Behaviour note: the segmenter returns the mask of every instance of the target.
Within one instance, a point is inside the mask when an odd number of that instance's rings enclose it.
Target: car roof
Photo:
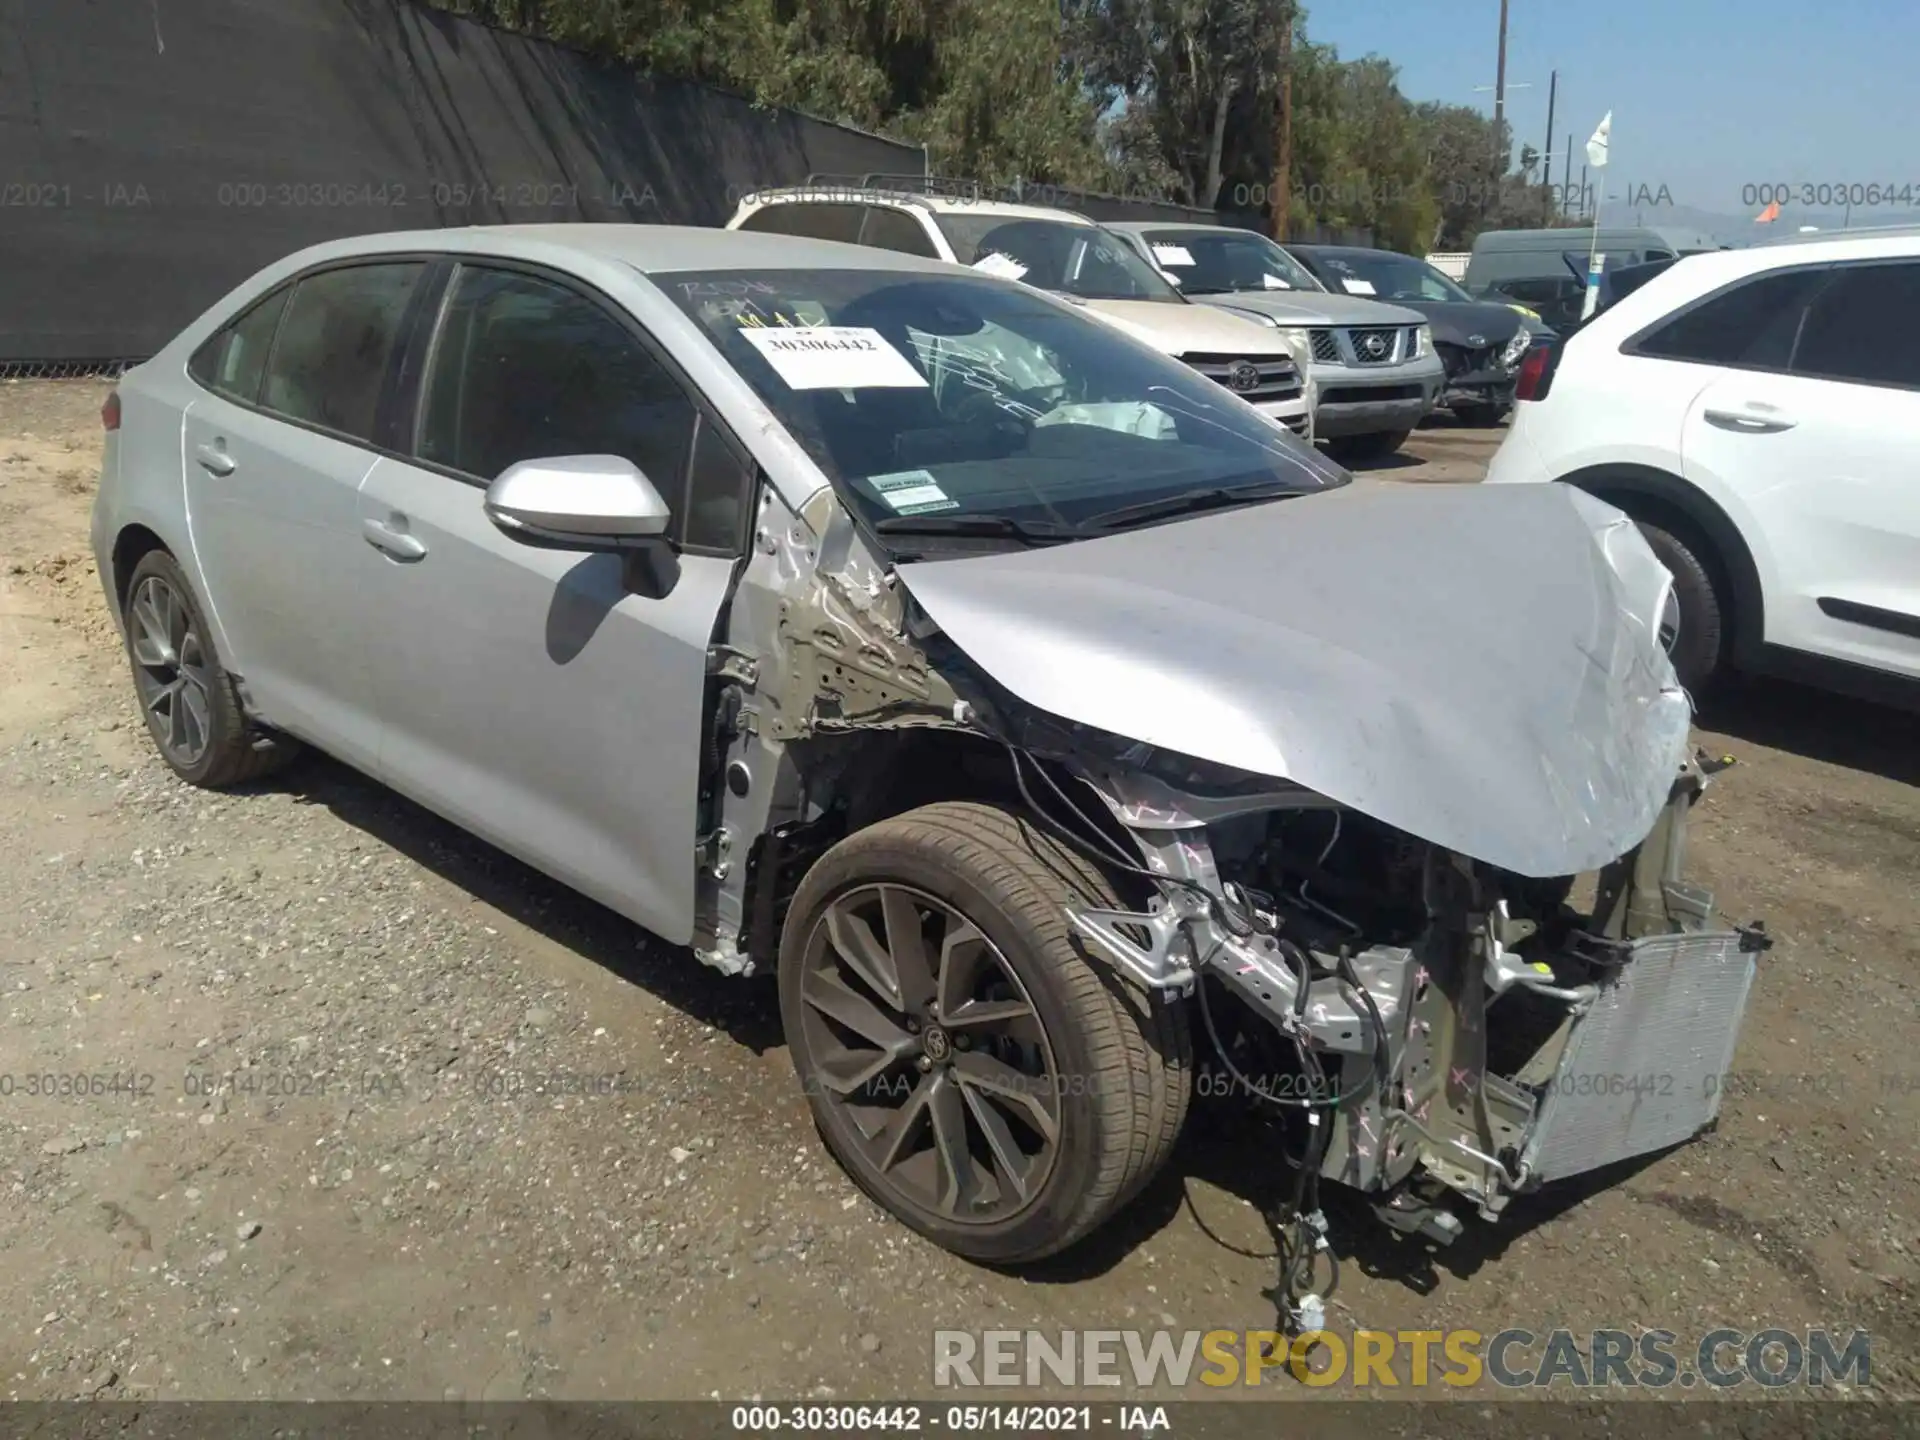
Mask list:
[[[1368,256],[1387,255],[1397,258],[1418,259],[1427,264],[1422,257],[1417,257],[1379,247],[1282,242],[1287,250],[1308,252],[1316,255],[1333,256]]]
[[[1805,233],[1791,233],[1768,237],[1757,242],[1754,248],[1772,248],[1782,246],[1810,245],[1844,241],[1870,243],[1870,242],[1920,238],[1920,224],[1907,224],[1852,228],[1837,231],[1821,230]],[[1890,253],[1909,253],[1904,250]]]
[[[1475,237],[1472,249],[1477,254],[1564,248],[1581,249],[1590,245],[1595,232],[1590,226],[1485,231]],[[1665,247],[1677,249],[1694,248],[1703,241],[1708,248],[1719,249],[1720,243],[1704,233],[1674,227],[1601,225],[1598,232],[1603,248],[1624,238],[1635,242],[1654,241]]]
[[[756,191],[742,197],[742,204],[807,202],[897,204],[914,206],[936,214],[969,213],[1012,219],[1050,220],[1092,227],[1096,223],[1085,215],[1062,209],[944,195],[927,194],[882,188],[827,186],[800,186]]]
[[[622,263],[644,274],[742,269],[876,268],[941,271],[952,267],[916,256],[835,241],[706,227],[624,223],[570,223],[481,226],[377,233],[328,242],[301,253],[303,263],[403,252],[493,255],[559,262],[568,254]]]
[[[1177,220],[1104,222],[1105,228],[1122,233],[1138,235],[1151,231],[1209,231],[1226,233],[1253,234],[1261,233],[1241,226],[1234,226]]]

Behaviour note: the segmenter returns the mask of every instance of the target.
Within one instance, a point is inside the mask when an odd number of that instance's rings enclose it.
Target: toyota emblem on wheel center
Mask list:
[[[1229,367],[1228,380],[1229,387],[1238,392],[1244,392],[1256,389],[1260,383],[1259,371],[1255,365],[1245,360],[1237,360]]]

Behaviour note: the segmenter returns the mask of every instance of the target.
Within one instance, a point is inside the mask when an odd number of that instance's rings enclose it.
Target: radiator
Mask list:
[[[1599,998],[1577,1022],[1522,1154],[1536,1179],[1559,1179],[1687,1141],[1715,1119],[1755,972],[1755,956],[1742,950],[1740,935],[1728,930],[1650,937],[1634,942],[1630,959],[1602,989]]]

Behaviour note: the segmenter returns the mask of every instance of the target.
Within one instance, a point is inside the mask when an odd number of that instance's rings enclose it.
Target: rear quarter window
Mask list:
[[[741,221],[736,228],[744,231],[781,234],[858,244],[865,208],[859,204],[827,202],[777,202],[764,205]]]
[[[292,287],[283,287],[258,302],[200,346],[189,362],[189,373],[199,383],[217,393],[251,404],[257,400],[269,353]]]

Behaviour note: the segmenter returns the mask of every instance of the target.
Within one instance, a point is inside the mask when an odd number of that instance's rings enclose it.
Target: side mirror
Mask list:
[[[536,547],[588,551],[620,551],[663,536],[670,519],[670,509],[646,476],[626,458],[608,455],[579,455],[527,460],[513,464],[488,486],[483,507],[490,521],[508,537]]]

